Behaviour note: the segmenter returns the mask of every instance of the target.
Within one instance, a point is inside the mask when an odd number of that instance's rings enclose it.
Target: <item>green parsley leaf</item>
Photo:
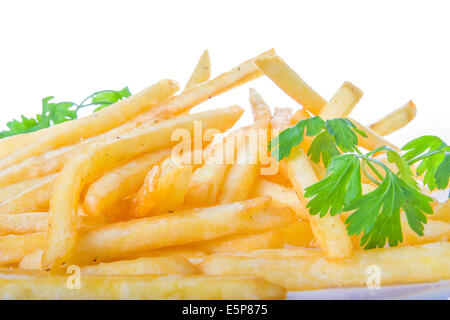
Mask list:
[[[279,161],[284,158],[286,158],[290,155],[291,149],[302,142],[304,138],[305,130],[306,128],[306,136],[315,136],[325,127],[325,123],[320,117],[316,116],[303,120],[299,121],[296,125],[283,131],[276,137],[269,142],[268,147],[268,151],[272,150],[272,156],[276,158]]]
[[[326,168],[328,167],[330,160],[334,157],[341,154],[337,148],[334,140],[332,135],[327,131],[322,131],[313,141],[308,151],[308,155],[314,163],[319,163],[321,159]]]
[[[109,90],[107,90],[98,92],[93,94],[92,97],[91,103],[94,105],[98,105],[98,107],[93,111],[96,112],[118,101],[126,98],[130,96],[131,94],[128,87],[126,87],[119,91]]]
[[[368,137],[365,133],[357,128],[350,120],[343,118],[335,118],[337,119],[326,120],[326,127],[328,131],[334,138],[336,144],[339,149],[343,152],[350,152],[354,151],[358,143],[357,133],[364,137]]]

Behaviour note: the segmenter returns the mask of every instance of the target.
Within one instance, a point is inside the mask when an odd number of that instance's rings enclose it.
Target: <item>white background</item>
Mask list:
[[[1,1],[0,8],[0,90],[1,95],[0,126],[3,130],[7,121],[22,114],[33,116],[40,111],[42,97],[55,95],[57,100],[80,101],[92,92],[104,89],[120,89],[127,84],[134,93],[162,78],[172,78],[184,85],[203,50],[209,48],[214,76],[272,47],[317,91],[328,99],[345,80],[350,80],[366,93],[352,115],[367,125],[412,99],[418,107],[418,116],[408,127],[392,135],[389,139],[400,145],[414,137],[426,134],[436,134],[449,141],[450,89],[450,13],[448,1],[243,1],[92,1]],[[254,86],[271,106],[299,108],[295,102],[286,96],[267,79],[263,78],[208,102],[197,109],[238,104],[248,109],[247,94],[249,86]]]

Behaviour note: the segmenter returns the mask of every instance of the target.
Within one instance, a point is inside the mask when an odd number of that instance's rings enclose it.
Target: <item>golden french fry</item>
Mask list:
[[[184,116],[160,122],[146,129],[136,129],[129,133],[108,141],[90,146],[65,165],[62,171],[58,175],[50,202],[48,240],[43,260],[44,266],[49,267],[58,261],[64,261],[73,251],[76,245],[76,213],[81,192],[85,185],[89,183],[89,180],[108,169],[122,162],[144,153],[168,147],[174,143],[171,139],[171,134],[175,129],[184,130],[192,136],[194,130],[194,126],[197,121],[202,122],[203,129],[214,128],[222,131],[231,127],[241,115],[243,110],[238,106],[225,108]],[[58,268],[61,263],[57,263]]]
[[[309,213],[298,198],[295,191],[292,187],[288,187],[260,178],[256,183],[250,195],[254,197],[269,196],[272,198],[271,206],[279,208],[288,207],[296,213],[299,218],[305,219],[309,219]]]
[[[270,56],[268,57],[262,57],[256,60],[256,64],[266,76],[267,76],[279,87],[287,94],[309,111],[317,115],[320,111],[322,107],[326,104],[326,100],[324,99],[310,87],[278,56]]]
[[[346,81],[326,104],[323,106],[318,115],[324,120],[343,117],[348,116],[352,110],[362,97],[363,93],[362,91],[351,83]]]
[[[428,218],[426,224],[424,224],[423,236],[417,235],[409,226],[404,216],[402,214],[402,221],[403,241],[399,245],[405,246],[406,245],[415,245],[428,243],[433,242],[448,241],[450,238],[450,223],[442,221],[434,220]]]
[[[400,129],[405,126],[415,118],[417,110],[415,104],[410,100],[406,104],[390,113],[368,127],[376,132],[381,136],[385,136],[391,134],[391,133]]]
[[[258,161],[258,147],[256,141],[252,143],[251,141],[246,141],[238,147],[236,163],[231,166],[225,178],[219,198],[219,203],[228,203],[243,200],[247,198],[255,182],[258,175],[259,166]]]
[[[35,180],[32,186],[23,190],[11,198],[6,199],[0,202],[0,214],[10,214],[32,212],[38,212],[47,211],[49,207],[49,203],[51,195],[57,176],[56,174],[41,178]]]
[[[209,55],[208,50],[205,50],[199,60],[191,76],[188,81],[184,90],[185,91],[192,88],[193,87],[208,80],[210,77],[211,70],[210,59]]]
[[[123,124],[139,114],[153,107],[157,104],[165,100],[178,90],[179,86],[175,81],[169,80],[162,80],[154,85],[126,99],[119,101],[113,105],[89,116],[60,124],[37,132],[29,133],[36,136],[33,143],[27,144],[21,148],[15,150],[4,158],[0,159],[0,169],[5,168],[22,160],[28,157],[38,155],[59,147],[75,143],[83,139],[99,134]]]
[[[234,256],[239,256],[257,258],[281,258],[300,257],[323,256],[323,252],[321,250],[310,248],[298,247],[296,248],[272,249],[267,249],[257,250],[246,252],[239,252],[230,254]]]
[[[246,252],[261,249],[271,249],[282,248],[284,244],[282,234],[280,230],[272,230],[270,231],[256,234],[232,235],[210,240],[203,241],[186,245],[186,247],[192,248],[204,252],[212,254],[213,253]]]
[[[200,260],[209,254],[207,252],[192,248],[188,245],[181,246],[176,246],[164,248],[157,249],[139,253],[137,254],[133,254],[126,257],[129,258],[134,259],[142,257],[180,257],[186,259],[190,261],[193,259]]]
[[[20,262],[23,257],[36,249],[45,247],[45,233],[32,233],[34,234],[18,235],[8,235],[0,237],[0,265],[14,264]]]
[[[8,155],[19,148],[20,148],[30,143],[32,143],[36,139],[36,135],[26,134],[21,134],[15,136],[7,137],[0,139],[0,158],[6,157]]]
[[[81,285],[79,289],[67,286],[67,276],[47,276],[40,272],[24,270],[12,270],[2,269],[0,273],[0,299],[10,299],[31,300],[35,299],[52,300],[73,300],[77,299],[84,300],[159,300],[163,299],[192,300],[237,300],[284,299],[286,295],[286,290],[261,278],[249,276],[223,276],[181,275],[158,276],[144,275],[116,275],[110,276],[86,275],[81,278]]]
[[[249,92],[249,100],[251,104],[255,127],[258,129],[263,129],[268,128],[272,117],[270,109],[256,90],[250,87]]]
[[[388,146],[399,152],[402,152],[399,148],[382,137],[374,131],[371,129],[364,126],[358,122],[351,118],[347,117],[350,121],[354,123],[358,129],[364,131],[364,132],[367,136],[368,137],[363,137],[359,135],[358,136],[358,145],[368,150],[372,150],[379,147],[384,146]]]
[[[157,166],[153,167],[149,172],[145,180],[144,184],[140,189],[134,201],[133,216],[140,217],[150,215],[155,215],[172,212],[180,207],[184,202],[185,195],[192,172],[192,165],[174,164],[172,160],[169,158],[162,162],[161,167]]]
[[[250,200],[200,209],[195,209],[171,214],[139,219],[108,225],[92,231],[81,237],[76,248],[76,252],[72,260],[76,263],[91,263],[95,260],[100,261],[109,261],[113,259],[121,258],[127,255],[165,247],[179,245],[226,236],[230,234],[259,232],[288,225],[294,221],[294,213],[288,209],[266,209],[271,200],[267,198],[256,198]]]
[[[368,280],[369,266],[379,271],[380,285],[446,280],[450,279],[450,243],[442,242],[418,246],[378,249],[367,251],[360,250],[356,251],[353,257],[341,262],[329,261],[322,256],[311,256],[284,258],[257,258],[226,255],[208,256],[199,266],[200,270],[206,274],[217,275],[224,274],[247,275],[261,276],[269,281],[280,285],[290,290],[305,290],[325,288],[339,286],[364,286]]]
[[[292,125],[294,125],[299,121],[306,119],[310,117],[310,114],[303,108],[298,110],[297,110],[291,118],[290,121]]]
[[[81,267],[81,274],[84,275],[160,275],[183,274],[195,274],[199,273],[194,266],[185,259],[178,257],[148,257],[146,258],[140,258],[132,260],[127,260],[117,261]]]
[[[147,173],[153,166],[161,161],[170,154],[170,149],[164,149],[151,153],[146,153],[130,161],[107,172],[97,180],[89,186],[83,204],[85,210],[88,214],[96,216],[108,213],[120,200],[137,192],[143,183]]]
[[[443,221],[448,222],[450,223],[450,200],[447,199],[445,202],[438,204],[437,208],[436,208],[432,217],[434,219]]]
[[[309,247],[314,239],[314,237],[309,221],[302,221],[300,220],[288,226],[281,229],[283,234],[285,244],[302,247]]]
[[[352,243],[348,235],[344,224],[338,216],[333,216],[327,215],[323,217],[316,215],[310,215],[309,219],[314,236],[328,259],[333,260],[337,260],[349,258],[352,254],[353,248]],[[303,196],[305,188],[319,181],[312,168],[303,149],[297,147],[292,150],[289,158],[285,160],[288,175],[299,198],[306,207],[306,201]]]
[[[49,178],[45,177],[43,178],[39,178],[30,180],[26,180],[19,182],[0,188],[0,203],[7,200],[15,197],[22,192],[26,190],[34,187]]]
[[[41,270],[43,269],[42,264],[42,258],[44,251],[43,249],[39,248],[25,255],[21,260],[18,265],[19,270],[20,269],[37,270]]]
[[[186,111],[199,104],[211,98],[254,79],[262,75],[254,62],[257,58],[272,56],[276,53],[272,49],[252,59],[246,61],[230,71],[224,73],[215,78],[200,84],[170,99],[167,103],[163,104],[172,113],[179,114]]]

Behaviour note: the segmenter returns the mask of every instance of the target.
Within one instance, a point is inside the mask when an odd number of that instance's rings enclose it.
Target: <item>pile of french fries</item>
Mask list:
[[[279,163],[268,154],[267,142],[282,130],[314,114],[324,118],[348,117],[362,95],[362,91],[346,81],[329,101],[325,100],[301,79],[274,51],[270,50],[211,80],[208,51],[202,55],[184,90],[176,95],[179,87],[175,81],[163,80],[136,94],[94,114],[45,129],[0,140],[0,298],[7,299],[284,299],[288,290],[306,290],[342,286],[365,286],[367,279],[367,267],[375,265],[381,268],[381,285],[436,281],[450,278],[450,217],[449,202],[434,204],[435,213],[425,226],[424,237],[419,237],[404,224],[404,240],[399,247],[364,251],[359,246],[359,237],[348,237],[343,220],[345,216],[311,216],[306,208],[304,189],[323,178],[326,168],[309,160],[305,152],[312,141],[307,137],[289,157]],[[198,113],[190,112],[196,105],[263,75],[269,78],[287,94],[301,105],[296,111],[286,108],[271,110],[256,90],[250,89],[250,103],[254,121],[249,127],[233,128],[244,110],[237,105]],[[354,121],[368,136],[359,138],[359,145],[368,150],[384,145],[399,149],[383,137],[408,124],[415,117],[416,105],[411,101],[368,127]],[[77,273],[81,284],[76,288],[67,285],[67,278]],[[365,192],[372,190],[371,181],[365,181]],[[255,143],[251,143],[251,132],[258,132]],[[201,135],[196,134],[200,125]]]

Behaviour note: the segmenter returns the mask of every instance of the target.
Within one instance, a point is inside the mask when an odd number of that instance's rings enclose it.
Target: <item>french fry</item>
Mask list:
[[[284,299],[286,295],[286,290],[261,278],[242,276],[223,276],[181,275],[159,276],[138,275],[116,276],[93,276],[86,275],[81,278],[81,287],[77,290],[70,289],[67,285],[67,276],[55,276],[49,277],[41,274],[35,275],[29,275],[29,271],[23,273],[16,271],[2,270],[0,276],[0,299],[10,299],[31,300],[35,299],[52,300],[72,300],[76,299],[87,300],[159,300],[163,299],[192,300],[216,300],[220,299],[229,300],[238,300]]]
[[[34,234],[18,235],[8,235],[0,237],[0,265],[5,265],[12,264],[20,262],[23,257],[36,249],[45,247],[45,233],[32,233]]]
[[[259,166],[258,163],[258,148],[257,143],[247,140],[238,147],[236,163],[231,166],[225,178],[219,198],[219,203],[228,203],[243,200],[247,198],[255,182],[258,175]]]
[[[362,97],[363,93],[361,90],[349,82],[344,82],[344,83],[328,102],[323,106],[318,115],[324,120],[348,116],[352,110]]]
[[[350,117],[347,117],[350,121],[354,123],[358,129],[363,131],[368,137],[363,137],[358,134],[358,145],[370,151],[379,147],[384,146],[388,146],[399,152],[402,152],[399,148],[382,137],[375,132],[371,129],[364,126]]]
[[[399,245],[405,246],[406,245],[415,245],[428,243],[433,242],[448,241],[450,238],[450,223],[442,221],[434,220],[428,218],[426,224],[424,224],[423,236],[417,235],[409,226],[404,216],[402,216],[402,221],[403,241]]]
[[[140,258],[132,260],[128,260],[116,261],[108,263],[101,263],[94,265],[81,267],[81,274],[84,275],[160,275],[183,274],[195,274],[199,273],[194,266],[185,259],[177,257],[149,257],[145,258]]]
[[[0,214],[0,236],[10,234],[17,234],[15,235],[42,232],[46,232],[48,229],[48,212],[33,212],[31,213],[5,214]],[[90,217],[83,216],[79,214],[78,217],[78,232],[84,232],[88,230],[100,226],[99,222],[88,218]]]
[[[32,212],[38,212],[47,211],[49,207],[49,203],[54,184],[58,175],[54,174],[43,178],[38,178],[32,186],[19,192],[16,196],[2,201],[0,204],[0,214],[10,214]]]
[[[200,84],[170,99],[167,103],[163,104],[171,113],[178,114],[182,113],[203,102],[213,97],[261,76],[261,73],[255,64],[255,60],[259,58],[272,56],[275,54],[273,49],[272,49],[254,58],[244,62],[232,70],[224,73],[215,78]]]
[[[96,216],[107,214],[111,208],[122,199],[137,192],[144,182],[146,175],[151,168],[165,158],[170,155],[170,149],[164,149],[151,153],[146,153],[130,161],[107,172],[93,183],[89,187],[84,198],[83,205],[86,212],[91,215]]]
[[[199,60],[191,76],[188,81],[184,90],[184,91],[188,90],[197,85],[206,81],[210,78],[211,68],[210,63],[210,59],[209,55],[208,50],[205,50]]]
[[[349,258],[352,254],[353,249],[351,240],[348,235],[344,224],[338,216],[333,216],[327,215],[323,217],[316,215],[311,215],[309,219],[314,236],[328,259],[333,260],[337,260]],[[291,151],[291,155],[285,161],[287,169],[287,173],[299,198],[306,207],[306,201],[303,196],[305,188],[319,181],[312,168],[303,149],[297,147]]]
[[[264,233],[237,235],[232,235],[210,240],[203,241],[198,243],[193,243],[185,246],[210,254],[217,253],[244,252],[262,249],[271,249],[282,248],[284,244],[282,234],[280,230],[272,230]]]
[[[391,133],[400,129],[405,126],[415,118],[417,110],[415,105],[412,101],[408,101],[408,103],[390,113],[368,127],[376,132],[381,136],[385,136],[391,134]]]
[[[309,222],[300,220],[282,229],[283,236],[285,244],[302,247],[309,247],[314,239],[314,236]]]
[[[76,263],[91,263],[95,260],[100,261],[108,261],[132,254],[170,246],[182,245],[193,242],[217,238],[231,234],[242,233],[254,233],[285,226],[293,222],[294,214],[288,209],[283,210],[267,209],[270,199],[266,198],[256,198],[250,200],[201,209],[197,209],[165,215],[139,219],[108,225],[92,231],[81,237],[76,248],[76,252],[72,260]]]
[[[202,261],[201,260],[210,253],[192,248],[188,245],[184,245],[182,246],[176,246],[151,250],[128,256],[126,257],[133,259],[144,257],[180,257],[192,261],[192,259],[198,260]]]
[[[246,252],[239,252],[231,254],[234,256],[239,256],[257,258],[283,258],[300,257],[323,256],[323,252],[321,250],[310,248],[299,247],[295,248],[273,249],[267,249],[257,250]]]
[[[257,258],[223,255],[207,257],[199,266],[200,270],[206,274],[214,275],[227,274],[260,276],[289,290],[307,290],[341,286],[362,286],[366,285],[368,268],[374,265],[378,267],[381,272],[381,285],[445,280],[450,279],[450,243],[444,242],[417,246],[380,249],[365,251],[361,250],[355,251],[354,257],[338,262],[327,261],[323,256],[279,258]]]
[[[24,256],[19,263],[18,266],[19,269],[36,270],[41,270],[43,269],[42,262],[42,255],[43,257],[44,250],[40,248],[38,248]]]
[[[141,187],[134,200],[133,215],[139,217],[150,215],[155,215],[172,212],[180,207],[184,202],[185,195],[192,172],[192,165],[174,164],[169,157],[161,163],[161,169],[157,166],[153,167],[149,172],[142,187]]]
[[[5,187],[0,188],[0,204],[2,203],[1,202],[15,197],[22,192],[28,189],[33,188],[37,185],[41,184],[42,181],[46,181],[48,178],[46,177],[42,177],[44,178],[39,178],[30,180],[26,180],[9,185]]]
[[[433,217],[433,219],[444,221],[450,223],[450,200],[447,199],[445,202],[439,204],[435,210],[435,211],[432,217]]]
[[[90,146],[65,165],[62,171],[58,175],[50,202],[49,221],[50,226],[47,233],[48,240],[43,260],[44,266],[49,267],[58,261],[64,261],[73,251],[76,245],[76,221],[75,216],[81,192],[90,179],[120,163],[144,153],[168,147],[174,144],[171,140],[171,135],[174,129],[183,129],[192,135],[194,130],[194,122],[201,121],[204,129],[213,128],[223,131],[232,126],[242,114],[242,109],[236,106],[184,116],[160,122],[146,129],[136,129],[130,133],[109,141]],[[62,266],[58,262],[56,266]]]
[[[267,57],[256,59],[256,64],[266,76],[267,76],[288,95],[309,111],[317,115],[326,103],[326,100],[324,99],[309,86],[278,56],[271,56]]]
[[[298,198],[293,188],[274,183],[260,177],[256,183],[250,195],[254,197],[270,196],[272,199],[271,206],[278,208],[288,207],[296,213],[297,217],[308,220],[309,218],[309,213],[301,202]]]
[[[32,143],[29,143],[22,147],[14,151],[0,160],[0,169],[3,169],[28,157],[38,155],[50,150],[66,145],[72,144],[84,139],[101,133],[123,124],[137,115],[153,107],[157,104],[165,100],[178,90],[179,86],[175,81],[169,80],[162,80],[154,85],[124,100],[119,101],[113,105],[89,116],[71,121],[35,132],[29,134],[37,136]]]
[[[291,124],[294,125],[295,125],[298,121],[306,119],[310,117],[310,114],[303,108],[298,110],[292,115],[292,116],[290,120]]]

